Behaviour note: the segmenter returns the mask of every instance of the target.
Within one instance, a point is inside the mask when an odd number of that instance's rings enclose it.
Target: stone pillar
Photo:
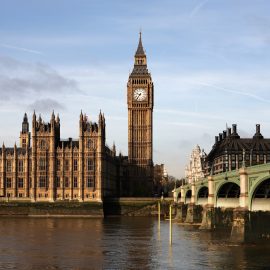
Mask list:
[[[202,214],[202,222],[200,228],[200,229],[205,230],[211,230],[215,228],[216,227],[215,220],[215,209],[213,205],[210,205],[208,204],[204,206]]]
[[[191,186],[191,203],[194,204],[195,204],[195,192],[196,194],[195,187],[195,182],[193,179]]]
[[[37,196],[36,192],[37,188],[37,144],[36,127],[37,123],[36,122],[36,118],[35,111],[33,115],[32,126],[32,156],[31,154],[32,160],[32,170],[31,175],[32,175],[31,179],[32,183],[30,191],[30,195],[31,201],[36,201],[36,196]]]
[[[12,183],[13,187],[13,197],[16,198],[18,197],[18,181],[17,174],[18,176],[17,167],[18,158],[17,151],[17,147],[15,143],[14,149],[13,164],[12,168],[13,167],[12,179],[13,185]]]
[[[62,191],[62,200],[66,199],[65,198],[65,173],[64,174],[65,170],[65,151],[64,144],[62,141],[62,164],[61,179],[60,184]]]
[[[237,207],[239,208],[235,208],[233,212],[233,223],[231,233],[231,241],[241,243],[241,242],[245,242],[248,238],[248,234],[250,231],[249,213],[247,209],[242,207]]]
[[[208,205],[214,206],[215,203],[214,198],[214,181],[213,176],[209,176],[208,179]]]
[[[189,203],[187,207],[187,213],[185,221],[187,223],[198,223],[202,221],[202,206],[200,205],[196,205],[193,203]]]
[[[240,181],[240,203],[240,207],[248,209],[248,175],[246,167],[243,167],[239,169]]]
[[[24,186],[25,196],[28,197],[29,197],[29,149],[27,145],[26,152],[26,153],[24,161]]]
[[[52,130],[50,136],[49,156],[49,176],[48,195],[48,199],[53,202],[56,198],[55,191],[55,183],[56,169],[55,162],[56,154],[55,143],[55,139],[54,122],[50,122],[54,124],[52,124]],[[52,121],[54,121],[53,119]]]
[[[2,178],[1,187],[1,196],[5,196],[5,197],[7,196],[6,187],[6,160],[5,147],[3,143],[2,150],[2,165],[1,180]]]
[[[187,205],[185,205],[185,204],[181,202],[182,203],[177,204],[177,208],[176,215],[175,219],[180,222],[184,222],[186,218],[187,212]]]
[[[181,194],[180,203],[185,203],[185,194],[183,186],[181,186],[180,190]]]

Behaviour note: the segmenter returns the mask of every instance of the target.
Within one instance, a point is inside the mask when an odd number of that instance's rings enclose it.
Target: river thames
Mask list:
[[[120,218],[93,219],[81,218],[0,218],[0,269],[134,269],[270,269],[270,246],[255,244],[233,244],[228,241],[228,233],[218,233],[202,232],[195,228],[173,224],[173,245],[169,246],[169,225],[167,221],[162,221],[159,233],[157,220],[153,218],[139,218],[124,217]]]

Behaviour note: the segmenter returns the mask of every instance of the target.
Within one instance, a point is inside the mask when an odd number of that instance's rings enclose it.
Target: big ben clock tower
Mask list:
[[[152,141],[153,136],[152,131],[153,127],[153,123],[154,87],[151,76],[147,68],[147,58],[142,44],[141,33],[140,34],[138,47],[135,54],[134,65],[133,69],[129,77],[127,85],[128,120],[128,156],[129,164],[130,196],[148,196],[152,195],[153,187],[153,145]]]

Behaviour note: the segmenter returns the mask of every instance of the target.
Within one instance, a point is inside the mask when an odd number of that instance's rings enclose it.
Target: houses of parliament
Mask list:
[[[10,200],[41,201],[74,200],[79,201],[101,201],[107,197],[130,196],[148,196],[153,194],[153,146],[152,139],[154,95],[154,88],[151,76],[147,68],[147,59],[140,34],[138,46],[135,54],[133,71],[129,74],[127,87],[128,123],[128,156],[117,155],[115,145],[110,149],[106,144],[106,122],[104,114],[100,112],[97,123],[89,121],[88,117],[81,112],[79,119],[79,138],[75,140],[71,138],[64,140],[60,138],[60,120],[59,115],[52,114],[49,122],[45,122],[41,116],[37,117],[34,111],[32,118],[32,125],[30,130],[29,120],[27,114],[24,115],[20,135],[20,145],[9,148],[3,144],[0,150],[0,197]]]

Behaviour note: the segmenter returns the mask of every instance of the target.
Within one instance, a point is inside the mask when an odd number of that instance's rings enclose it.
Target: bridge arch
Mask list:
[[[197,204],[200,205],[206,205],[208,202],[208,187],[206,186],[202,186],[198,188],[196,199],[197,199]]]
[[[187,204],[191,202],[191,199],[192,193],[191,189],[189,189],[186,191],[185,198],[185,204]]]
[[[219,185],[219,187],[216,192],[216,207],[234,208],[239,206],[240,188],[239,184],[235,182],[231,181],[225,181]]]
[[[249,209],[252,211],[270,211],[270,177],[266,176],[258,180],[257,182],[254,186],[250,191],[249,196]]]

